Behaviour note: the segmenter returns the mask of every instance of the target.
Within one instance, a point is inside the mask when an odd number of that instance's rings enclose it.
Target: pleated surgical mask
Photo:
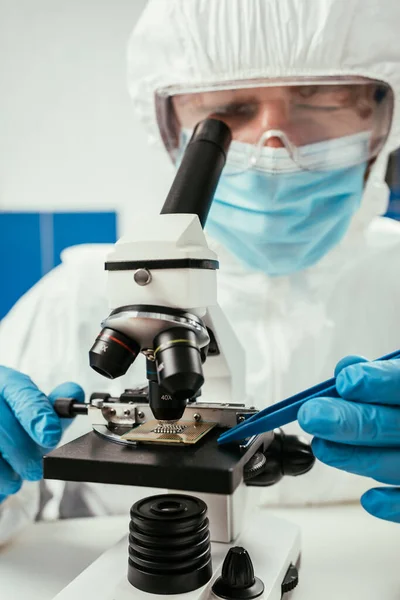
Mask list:
[[[364,179],[367,163],[353,165],[325,171],[305,171],[299,169],[274,173],[250,169],[234,176],[223,175],[217,188],[207,223],[207,231],[229,249],[246,266],[273,276],[287,275],[314,265],[342,239],[348,228],[352,217],[359,207],[363,193]],[[290,155],[281,148],[268,148],[268,158],[274,164],[281,162],[289,164]],[[320,143],[320,151],[328,155],[331,151],[330,142]]]

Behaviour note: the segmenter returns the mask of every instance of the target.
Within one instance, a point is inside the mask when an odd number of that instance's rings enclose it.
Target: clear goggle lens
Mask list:
[[[178,161],[188,142],[195,125],[207,117],[222,119],[231,128],[233,140],[227,158],[225,173],[234,175],[252,168],[272,173],[291,172],[298,170],[332,170],[363,163],[373,158],[379,153],[389,134],[393,110],[393,92],[387,84],[362,78],[333,80],[299,82],[284,80],[252,83],[238,82],[236,87],[210,86],[202,91],[174,89],[159,91],[156,96],[157,117],[163,140],[174,161]]]

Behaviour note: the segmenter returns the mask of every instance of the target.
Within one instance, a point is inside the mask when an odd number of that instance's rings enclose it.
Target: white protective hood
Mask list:
[[[128,84],[137,114],[147,128],[151,140],[161,142],[155,115],[154,94],[157,89],[176,84],[196,84],[263,77],[355,75],[383,80],[392,87],[395,97],[394,117],[391,132],[385,147],[372,168],[365,191],[365,198],[349,232],[362,230],[374,216],[385,213],[387,207],[388,191],[384,178],[389,153],[400,146],[400,45],[398,41],[398,25],[400,21],[400,3],[393,0],[267,0],[150,0],[130,39],[128,54]]]

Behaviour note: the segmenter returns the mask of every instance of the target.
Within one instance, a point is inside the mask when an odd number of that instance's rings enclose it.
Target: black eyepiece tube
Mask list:
[[[182,213],[198,215],[201,224],[204,228],[221,173],[225,165],[226,157],[232,138],[231,132],[228,126],[220,120],[209,118],[199,123],[196,127],[184,154],[180,165],[160,214]]]

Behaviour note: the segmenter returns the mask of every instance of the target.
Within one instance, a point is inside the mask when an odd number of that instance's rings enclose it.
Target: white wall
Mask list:
[[[173,170],[163,152],[147,148],[146,134],[136,122],[126,88],[125,69],[126,44],[133,26],[145,4],[145,0],[0,0],[0,210],[79,210],[120,209],[128,214],[132,207],[143,210],[144,203],[152,211],[163,202]],[[127,218],[120,221],[122,231],[126,228]]]

